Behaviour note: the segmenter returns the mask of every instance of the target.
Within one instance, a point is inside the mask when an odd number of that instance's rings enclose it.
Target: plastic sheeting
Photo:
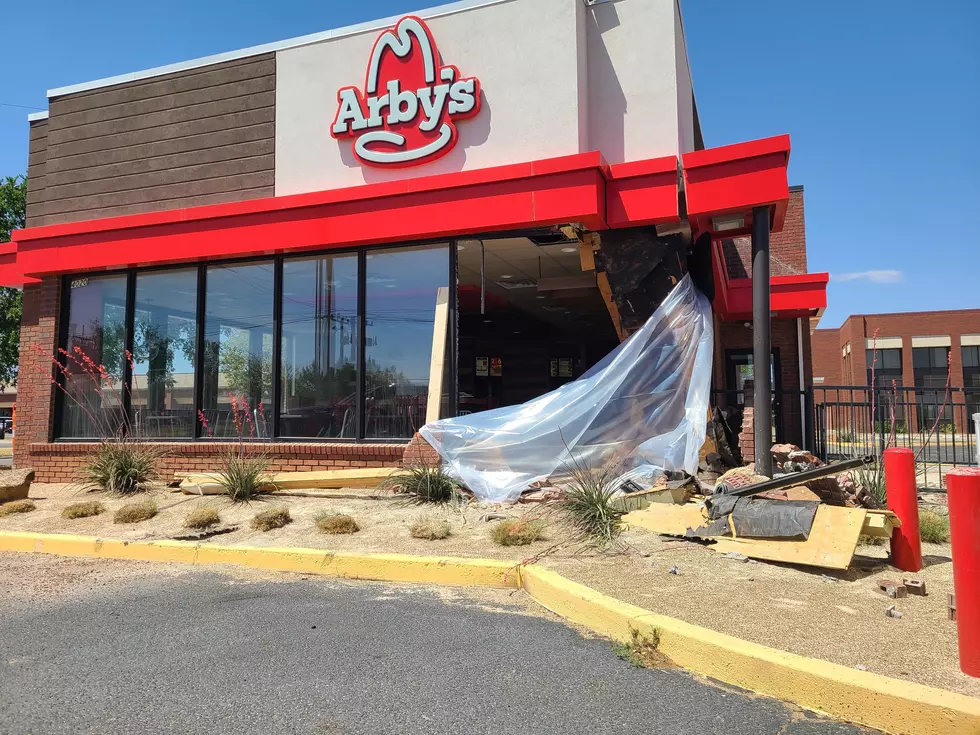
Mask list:
[[[512,502],[533,485],[576,465],[608,471],[621,479],[651,477],[660,470],[695,472],[705,435],[712,365],[713,332],[711,304],[694,286],[689,275],[682,279],[642,328],[576,380],[524,404],[428,423],[419,430],[461,482],[483,501]]]

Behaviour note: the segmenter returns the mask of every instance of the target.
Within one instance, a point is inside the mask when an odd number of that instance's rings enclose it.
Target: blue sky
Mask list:
[[[836,326],[850,313],[980,307],[980,229],[974,219],[980,208],[980,31],[980,4],[974,0],[822,0],[818,2],[687,0],[682,6],[701,124],[708,147],[788,132],[792,136],[791,183],[805,185],[809,270],[831,271],[830,304],[821,326]],[[165,3],[51,0],[41,3],[14,3],[4,9],[4,48],[8,64],[0,88],[0,176],[24,173],[27,159],[27,110],[13,105],[44,109],[47,89],[294,36],[438,4],[435,0],[370,0],[362,3],[237,0],[175,0]]]

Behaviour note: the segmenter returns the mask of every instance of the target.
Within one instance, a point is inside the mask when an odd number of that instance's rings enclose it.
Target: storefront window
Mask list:
[[[271,432],[271,405],[273,374],[273,333],[274,263],[208,267],[206,278],[206,293],[202,409],[210,430],[216,438],[237,436],[233,404],[246,405],[258,437],[269,437]],[[247,423],[241,430],[247,436],[251,434],[251,428]]]
[[[68,395],[59,392],[58,437],[83,439],[103,437],[128,431],[149,439],[235,438],[240,430],[246,438],[407,439],[425,422],[431,372],[441,370],[442,415],[449,415],[454,373],[449,359],[432,360],[434,329],[444,330],[446,351],[449,347],[450,246],[439,244],[260,261],[67,278],[65,282],[68,315],[66,351]],[[131,348],[131,365],[124,355]]]
[[[355,254],[284,261],[282,291],[281,396],[280,435],[291,437],[335,437],[354,438],[356,429],[358,324],[357,313],[358,278],[358,258]]]
[[[196,268],[173,271],[142,273],[137,276],[134,321],[133,353],[134,365],[131,405],[132,422],[139,434],[148,438],[190,438],[194,435],[195,412],[195,393],[197,281],[198,272]]]
[[[369,438],[409,438],[425,421],[437,296],[440,288],[449,288],[449,246],[442,244],[425,247],[370,251],[366,257],[365,436]]]
[[[125,323],[127,276],[123,275],[74,278],[69,283],[69,321],[67,328],[66,356],[60,356],[68,374],[62,377],[63,391],[60,398],[62,406],[59,436],[77,438],[99,438],[116,434],[125,426],[123,378],[125,373]]]

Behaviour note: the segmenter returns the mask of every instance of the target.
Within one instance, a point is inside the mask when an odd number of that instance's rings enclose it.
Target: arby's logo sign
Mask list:
[[[338,109],[331,128],[331,136],[337,139],[353,138],[353,154],[362,164],[378,167],[402,167],[420,165],[445,156],[455,145],[459,136],[455,122],[477,115],[481,106],[480,83],[475,77],[462,77],[456,66],[443,64],[430,30],[420,18],[408,16],[401,19],[394,28],[383,32],[375,43],[369,62],[364,88],[346,87],[338,91]]]

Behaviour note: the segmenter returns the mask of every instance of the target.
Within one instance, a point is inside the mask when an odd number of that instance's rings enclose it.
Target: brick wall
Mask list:
[[[390,444],[312,443],[266,443],[254,445],[254,449],[265,453],[270,458],[270,471],[277,472],[398,466],[405,460],[410,462],[409,449],[404,443]],[[18,466],[35,468],[37,482],[70,482],[77,479],[79,470],[87,455],[97,447],[96,443],[78,443],[56,442],[24,445]],[[175,471],[215,471],[216,459],[229,449],[229,443],[206,442],[158,443],[167,453],[159,465],[163,480],[171,480]]]
[[[814,378],[823,378],[823,380],[814,384],[840,385],[842,380],[842,365],[840,331],[836,329],[816,329],[811,336],[813,355],[812,365]]]
[[[771,344],[779,365],[778,388],[784,391],[800,391],[797,319],[773,319],[771,323]],[[752,350],[752,329],[741,322],[718,322],[716,328],[714,387],[718,390],[731,388],[726,384],[727,378],[726,353],[731,350]],[[798,395],[781,395],[779,414],[782,432],[778,439],[800,445],[803,443],[803,410]],[[803,354],[804,376],[803,389],[812,385],[811,344],[808,323],[803,321]],[[745,455],[751,458],[751,451]]]
[[[21,467],[30,467],[29,448],[32,444],[49,441],[54,404],[53,370],[50,357],[55,354],[58,331],[57,319],[59,302],[60,278],[48,278],[38,284],[25,286],[23,290],[23,305],[17,403],[17,426],[13,441],[14,447],[14,466]]]
[[[807,273],[807,261],[803,186],[791,187],[789,200],[783,228],[780,232],[770,234],[770,269],[773,276]],[[751,278],[751,238],[743,237],[723,241],[723,250],[730,278]]]

